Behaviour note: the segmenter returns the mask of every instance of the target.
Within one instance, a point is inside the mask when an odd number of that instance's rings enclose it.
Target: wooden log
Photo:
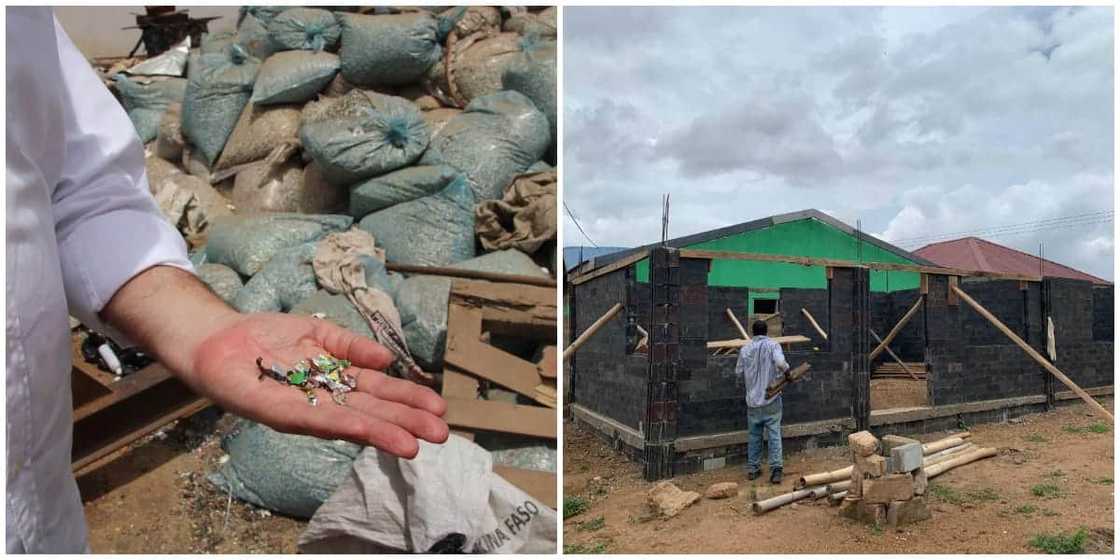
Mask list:
[[[708,349],[721,348],[739,348],[750,342],[749,340],[735,339],[730,340],[726,340],[710,341],[706,344]],[[792,335],[788,336],[772,337],[770,339],[780,344],[804,343],[812,341],[808,338],[801,335]]]
[[[648,348],[648,341],[649,337],[647,331],[639,325],[635,325],[636,329],[643,336],[637,343],[635,347],[635,351],[639,351],[644,347]]]
[[[810,368],[810,364],[806,362],[787,372],[778,383],[771,387],[767,387],[766,396],[767,399],[772,398],[781,392],[786,385],[793,383],[800,379]]]
[[[742,338],[747,341],[750,341],[751,339],[747,332],[730,308],[726,308],[726,315],[731,321],[740,333]]]
[[[901,331],[902,329],[918,310],[924,300],[924,296],[919,295],[916,301],[907,312],[891,330],[888,334],[868,356],[869,361],[874,360]]]
[[[410,274],[440,276],[485,280],[495,282],[514,283],[556,288],[556,281],[550,278],[533,276],[481,271],[446,267],[416,265],[392,262],[386,262],[386,270]]]
[[[957,456],[949,460],[938,463],[925,469],[927,477],[931,479],[957,467],[982,459],[995,456],[998,450],[994,448],[981,448],[976,450]]]
[[[918,379],[916,375],[908,366],[905,362],[904,362],[890,349],[889,345],[884,347],[889,356],[893,358],[896,362],[909,376],[915,380]],[[882,344],[883,340],[879,336],[873,329],[869,328],[869,331],[878,343]]]
[[[584,344],[601,328],[616,315],[622,311],[623,307],[622,303],[617,303],[611,308],[582,333],[578,336],[576,340],[565,349],[563,355],[563,360],[567,361],[570,357],[578,348]]]
[[[960,453],[967,452],[977,448],[976,444],[970,443],[965,443],[960,445],[931,454],[923,458],[923,466],[929,466],[947,460]]]
[[[824,331],[819,325],[815,319],[808,310],[803,307],[801,310],[802,313],[810,323],[811,325],[818,333],[824,340],[828,341],[828,335]]]
[[[1025,342],[992,314],[957,286],[950,286],[953,292],[1007,336],[1026,353],[1069,388],[1096,411],[1100,413],[1110,421],[1114,420],[1113,415],[1079,386]]]
[[[922,446],[924,455],[928,455],[963,444],[964,442],[963,438],[957,437],[948,438],[925,444]]]

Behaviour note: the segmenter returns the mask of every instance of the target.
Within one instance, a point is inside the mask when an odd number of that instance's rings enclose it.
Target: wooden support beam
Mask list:
[[[950,276],[948,279],[949,290],[947,296],[947,304],[954,307],[959,305],[958,297],[954,290],[957,289],[959,282],[959,277],[955,276]]]
[[[801,308],[801,312],[806,318],[821,337],[826,341],[828,340],[828,336],[825,332],[819,325],[815,319],[805,307]]]
[[[710,341],[706,344],[708,349],[719,348],[739,348],[749,343],[749,341],[740,339],[733,339],[731,340]],[[780,344],[804,343],[811,342],[810,338],[800,335],[790,335],[792,336],[771,337],[772,340]]]
[[[888,334],[868,356],[869,361],[874,360],[900,332],[907,323],[920,308],[924,300],[924,296],[920,296],[907,312],[892,329]]]
[[[929,275],[926,273],[921,273],[920,280],[919,293],[923,295],[928,294],[929,286]]]
[[[741,338],[749,342],[751,339],[747,332],[730,308],[725,308],[726,315],[741,334]]]
[[[392,262],[386,263],[386,269],[390,271],[411,274],[441,276],[481,280],[496,282],[522,284],[545,287],[556,288],[556,281],[548,277],[543,277],[471,270],[457,268],[415,265]]]
[[[1094,409],[1099,412],[1110,421],[1114,420],[1113,415],[1056,367],[1024,341],[996,317],[957,286],[951,286],[951,291],[995,326],[1032,358],[1068,387]]]
[[[639,325],[635,325],[636,329],[640,333],[642,337],[637,343],[635,347],[634,351],[639,351],[644,348],[648,349],[648,344],[649,336],[647,331]]]
[[[480,378],[486,379],[547,406],[555,406],[555,391],[550,395],[547,390],[539,388],[546,383],[539,373],[538,366],[481,341],[471,343],[448,344],[445,355],[445,363]]]
[[[917,375],[910,369],[908,365],[904,362],[890,349],[889,345],[884,347],[886,352],[896,361],[909,376],[915,380],[918,380]],[[869,328],[870,333],[878,343],[882,344],[883,340],[879,336],[873,329]]]
[[[571,355],[590,339],[597,331],[616,315],[622,311],[623,307],[622,303],[617,303],[612,307],[581,334],[564,350],[563,357],[564,361],[567,361]]]
[[[649,256],[649,250],[642,250],[632,255],[575,277],[570,280],[571,285],[576,285],[581,284],[593,279],[631,265]]]

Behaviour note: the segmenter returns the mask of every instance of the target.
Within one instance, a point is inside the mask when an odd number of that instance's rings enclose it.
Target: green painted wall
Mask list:
[[[855,237],[818,220],[807,218],[688,246],[689,249],[700,249],[826,258],[857,261],[857,242]],[[711,265],[708,281],[711,286],[770,288],[827,288],[825,268],[820,266],[805,266],[788,263],[714,259]],[[913,272],[884,271],[871,271],[871,291],[882,292],[918,288],[921,275]],[[864,241],[862,245],[862,262],[915,264],[909,260]],[[649,263],[647,258],[636,263],[638,281],[648,282]],[[755,298],[752,292],[751,310],[755,299],[771,299],[777,297],[777,293],[761,292]]]

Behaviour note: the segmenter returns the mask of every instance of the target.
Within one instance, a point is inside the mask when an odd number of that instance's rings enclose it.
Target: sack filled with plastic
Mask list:
[[[408,278],[402,283],[396,299],[407,344],[417,362],[427,371],[442,371],[446,344],[447,310],[452,279],[448,277],[421,275],[416,275]],[[451,267],[468,270],[548,277],[531,258],[517,250],[511,249],[486,254],[472,259],[451,265]]]
[[[333,294],[321,289],[291,308],[290,313],[311,316],[317,316],[355,333],[370,339],[374,339],[374,334],[365,320],[346,296],[342,294]]]
[[[353,91],[334,103],[355,103],[345,114],[302,123],[300,136],[303,148],[320,165],[327,180],[338,185],[348,185],[410,165],[419,159],[430,139],[428,128],[415,105],[403,98],[367,92]]]
[[[199,279],[209,286],[212,291],[228,304],[232,304],[239,290],[243,287],[244,283],[239,274],[232,269],[224,265],[212,263],[205,263],[195,267]]]
[[[341,32],[341,27],[335,14],[325,9],[311,8],[293,8],[285,10],[271,20],[267,27],[276,51],[295,50],[306,50],[313,51],[334,50],[337,46]]]
[[[182,155],[185,142],[181,133],[181,102],[176,102],[168,105],[159,123],[154,151],[158,157],[170,162],[178,162],[182,161]]]
[[[227,265],[245,276],[253,276],[275,255],[281,250],[317,240],[330,232],[345,230],[353,224],[353,218],[347,215],[278,213],[274,214],[240,215],[229,216],[213,221],[206,248],[208,261]]]
[[[286,103],[303,103],[316,97],[333,79],[339,68],[339,57],[333,53],[296,50],[275,53],[262,64],[259,75],[255,83],[251,100],[255,104],[264,105]]]
[[[346,191],[322,180],[321,175],[310,168],[318,165],[313,162],[305,168],[299,158],[291,158],[279,163],[264,161],[250,165],[237,173],[233,191],[233,203],[239,212],[295,212],[308,214],[329,213],[343,210],[346,205]]]
[[[467,177],[479,201],[500,198],[512,179],[542,158],[550,143],[549,122],[530,99],[518,92],[506,91],[474,99],[462,113],[450,120],[433,139],[420,161],[421,165],[447,164],[463,172]]]
[[[474,257],[474,195],[464,179],[458,178],[438,193],[392,206],[369,214],[360,221],[359,227],[373,235],[380,247],[384,249],[389,262],[418,265],[443,266]]]
[[[435,194],[447,188],[451,182],[462,176],[458,171],[446,165],[409,167],[366,180],[350,188],[349,213],[356,218],[360,219],[373,212],[387,208],[397,204]]]
[[[311,262],[315,252],[316,243],[306,243],[301,245],[279,251],[240,289],[234,299],[233,306],[243,313],[262,312],[285,312],[315,293],[318,288]]]
[[[269,21],[287,7],[283,6],[276,7],[254,6],[241,6],[237,27],[236,42],[241,45],[253,56],[263,61],[276,51],[267,27]]]
[[[185,138],[202,153],[207,163],[212,165],[218,157],[252,94],[253,84],[260,64],[258,60],[249,56],[243,48],[235,44],[222,53],[204,54],[198,57],[198,65],[189,72],[190,76],[183,101],[183,123],[182,130]]]
[[[182,102],[188,82],[182,78],[148,77],[130,78],[122,73],[113,78],[119,92],[122,104],[143,143],[148,143],[157,137],[160,123],[167,108],[173,103]]]
[[[515,33],[500,33],[474,42],[465,47],[459,47],[451,49],[444,63],[450,65],[448,90],[454,100],[462,106],[479,97],[496,93],[502,90],[502,75],[508,65],[522,54],[524,37]]]
[[[222,449],[228,453],[230,459],[207,478],[224,493],[228,492],[240,499],[266,509],[296,518],[309,519],[347,476],[352,464],[363,448],[356,444],[339,440],[327,440],[314,437],[281,433],[250,420],[241,420],[232,432],[222,438]]]
[[[437,17],[425,12],[385,15],[342,14],[341,56],[341,72],[347,81],[358,86],[394,86],[417,82],[442,55]]]
[[[284,105],[260,106],[249,102],[244,108],[218,160],[213,166],[213,171],[221,171],[240,165],[262,160],[280,146],[285,145],[297,146],[299,142],[298,136],[300,124],[301,108],[297,105]]]
[[[551,141],[551,150],[555,150],[557,121],[557,81],[556,42],[536,39],[530,36],[524,40],[522,53],[507,65],[502,76],[502,89],[516,91],[523,94],[531,100],[549,121]]]

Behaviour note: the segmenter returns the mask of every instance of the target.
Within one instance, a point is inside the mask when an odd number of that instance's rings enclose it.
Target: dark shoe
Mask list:
[[[772,469],[770,475],[770,482],[773,484],[780,484],[782,480],[782,468]]]
[[[748,472],[748,480],[752,480],[752,481],[760,477],[761,475],[761,471],[751,471],[753,472]]]

